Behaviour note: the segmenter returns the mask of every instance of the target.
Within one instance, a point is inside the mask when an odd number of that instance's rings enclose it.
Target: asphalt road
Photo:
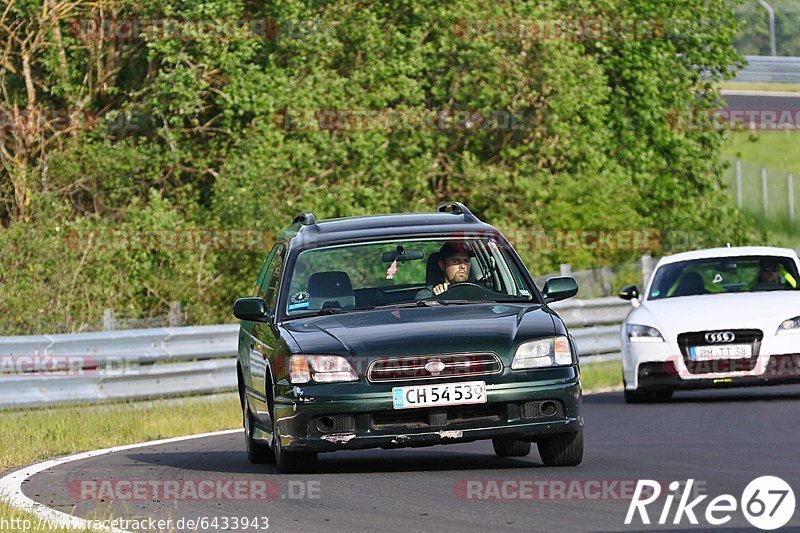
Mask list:
[[[268,517],[271,531],[454,531],[515,530],[538,531],[664,530],[691,526],[685,516],[678,526],[672,524],[680,495],[676,496],[664,525],[657,524],[665,503],[664,496],[647,507],[653,525],[645,526],[637,514],[631,526],[623,525],[636,480],[652,479],[664,482],[664,492],[671,481],[696,480],[690,500],[702,493],[708,496],[695,507],[700,526],[710,527],[703,517],[708,500],[727,493],[739,500],[746,485],[757,476],[777,475],[791,484],[800,501],[800,385],[678,393],[668,404],[625,405],[620,392],[587,396],[584,400],[586,446],[584,462],[578,468],[544,468],[535,450],[528,458],[496,459],[489,442],[400,450],[345,451],[321,455],[318,474],[282,476],[270,465],[256,466],[246,462],[242,433],[125,451],[71,463],[36,475],[22,487],[27,496],[57,509],[82,516],[155,517],[177,521],[203,517],[227,518],[231,526],[235,517]],[[102,501],[80,498],[80,480],[181,480],[197,488],[199,480],[244,480],[248,487],[265,481],[278,492],[266,491],[272,500],[252,499],[255,492],[241,499],[229,499],[222,489],[220,499],[152,499],[125,501],[106,496]],[[738,508],[728,523],[715,529],[738,529],[750,526]],[[540,490],[533,482],[552,489],[552,498],[530,499]],[[522,489],[523,499],[498,500],[497,487],[504,487],[506,497],[516,496],[515,489]],[[606,483],[605,499],[597,499],[599,485],[590,481]],[[800,512],[796,512],[788,525],[800,529]],[[511,482],[493,485],[486,480]]]
[[[800,112],[800,92],[794,96],[779,96],[728,94],[724,95],[725,104],[724,108],[729,111],[789,111],[793,113]]]

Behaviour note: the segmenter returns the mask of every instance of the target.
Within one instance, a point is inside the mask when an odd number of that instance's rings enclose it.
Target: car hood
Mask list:
[[[770,292],[707,295],[679,297],[662,300],[647,301],[629,314],[626,322],[656,327],[665,335],[672,337],[684,332],[724,329],[740,329],[757,328],[762,330],[765,335],[774,335],[780,323],[787,319],[800,315],[800,291],[774,291]]]
[[[552,311],[538,304],[466,304],[444,306],[413,308],[392,308],[352,312],[343,314],[296,319],[283,323],[304,354],[340,354],[372,360],[389,356],[442,354],[476,352],[496,352],[506,364],[510,364],[510,355],[518,343],[525,340],[553,336],[555,329]]]

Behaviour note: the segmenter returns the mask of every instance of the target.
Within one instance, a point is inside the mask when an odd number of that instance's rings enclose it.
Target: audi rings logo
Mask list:
[[[729,343],[734,341],[736,337],[734,333],[730,331],[719,331],[715,332],[709,332],[705,334],[705,338],[706,342],[710,344],[723,343]]]

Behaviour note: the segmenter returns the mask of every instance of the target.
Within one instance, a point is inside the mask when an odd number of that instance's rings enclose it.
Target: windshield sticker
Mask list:
[[[309,304],[309,300],[310,296],[308,292],[304,291],[300,291],[290,296],[288,308],[289,311],[308,308]]]
[[[290,297],[290,303],[294,304],[302,302],[307,302],[310,296],[308,292],[304,291],[301,291],[294,294]]]

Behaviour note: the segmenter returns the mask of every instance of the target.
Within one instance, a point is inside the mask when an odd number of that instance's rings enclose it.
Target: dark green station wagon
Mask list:
[[[238,382],[248,457],[252,463],[275,462],[280,472],[311,471],[316,465],[318,452],[372,448],[416,447],[491,439],[497,456],[528,456],[534,441],[545,466],[578,465],[583,457],[583,420],[579,411],[582,397],[577,349],[562,320],[547,304],[576,295],[576,280],[566,277],[550,278],[540,292],[514,249],[497,229],[481,221],[462,204],[451,202],[439,205],[436,212],[369,216],[317,221],[311,212],[298,215],[272,248],[259,275],[254,297],[236,299],[232,313],[242,321],[238,343]]]

